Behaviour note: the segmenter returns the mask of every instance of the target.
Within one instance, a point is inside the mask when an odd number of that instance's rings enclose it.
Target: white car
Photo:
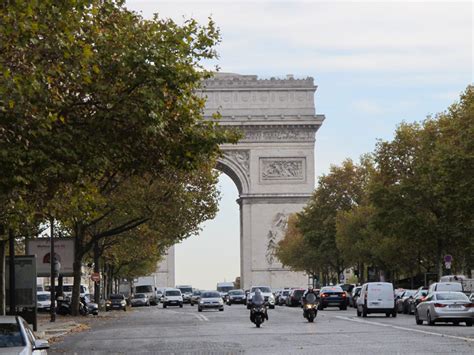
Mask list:
[[[37,291],[37,308],[38,312],[46,312],[50,310],[51,303],[50,292],[41,291]]]
[[[271,309],[275,308],[275,298],[272,292],[270,287],[266,286],[252,286],[248,295],[247,300],[247,309],[251,309],[251,301],[254,294],[257,289],[261,289],[260,290],[265,300],[268,304]]]
[[[224,311],[224,303],[222,298],[220,292],[216,291],[203,291],[200,296],[200,298],[198,304],[198,310],[200,313],[204,309],[217,309],[220,311]]]
[[[29,326],[23,318],[19,316],[0,316],[0,335],[1,353],[16,354],[47,354],[46,350],[50,347],[48,341],[36,339],[35,335]]]
[[[163,308],[167,308],[167,306],[179,306],[181,309],[183,306],[183,299],[181,291],[178,289],[169,288],[164,291],[163,298]]]
[[[385,282],[370,282],[363,285],[359,296],[356,301],[357,315],[365,317],[370,313],[385,313],[388,318],[391,315],[396,318],[397,314],[395,305],[393,284]]]

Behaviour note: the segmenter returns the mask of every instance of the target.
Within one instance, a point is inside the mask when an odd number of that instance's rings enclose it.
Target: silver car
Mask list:
[[[150,306],[150,300],[146,294],[142,293],[136,293],[131,300],[131,305],[132,307],[141,306]]]
[[[0,316],[0,353],[17,354],[47,354],[46,350],[50,347],[48,341],[36,339],[35,335],[29,326],[23,318],[19,316]]]
[[[199,300],[198,307],[198,311],[201,313],[203,309],[209,309],[213,308],[215,309],[219,309],[219,311],[224,311],[224,303],[222,298],[219,292],[215,291],[203,291]]]
[[[467,326],[472,326],[474,319],[474,305],[464,293],[460,292],[439,291],[428,294],[427,298],[416,307],[415,316],[417,325],[421,325],[425,320],[429,325],[433,325],[437,322],[451,322],[457,325],[461,322],[465,322]]]

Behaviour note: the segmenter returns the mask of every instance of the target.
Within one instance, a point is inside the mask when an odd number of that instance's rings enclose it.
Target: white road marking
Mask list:
[[[405,327],[382,323],[377,322],[351,318],[342,316],[336,316],[336,318],[337,318],[354,322],[362,323],[367,324],[392,328],[406,331],[422,333],[423,334],[432,335],[442,337],[450,338],[467,341],[472,342],[474,342],[474,338],[470,338],[458,336],[444,334],[417,329]]]
[[[169,313],[177,314],[181,315],[185,314],[186,315],[190,315],[196,317],[198,320],[203,321],[209,321],[209,319],[205,316],[201,314],[192,313],[188,312],[181,312],[169,310],[166,311]]]

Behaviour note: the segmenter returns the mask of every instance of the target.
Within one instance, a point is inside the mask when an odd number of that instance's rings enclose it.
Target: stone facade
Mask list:
[[[221,73],[206,81],[200,94],[206,98],[205,117],[210,117],[218,111],[221,115],[220,125],[237,129],[242,132],[243,137],[237,145],[222,145],[223,155],[216,168],[225,173],[234,181],[239,191],[241,256],[241,286],[246,289],[257,284],[277,287],[306,285],[307,279],[303,273],[292,272],[282,266],[274,254],[274,248],[284,234],[289,214],[301,211],[310,197],[315,185],[314,166],[314,156],[315,134],[324,121],[324,115],[316,115],[314,100],[315,86],[312,78],[297,80],[290,76],[284,79],[259,80],[257,76]],[[158,269],[167,286],[174,286],[174,249],[171,250],[167,258]]]

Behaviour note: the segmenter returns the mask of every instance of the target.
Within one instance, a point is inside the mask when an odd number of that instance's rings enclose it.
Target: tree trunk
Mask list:
[[[6,302],[5,297],[6,299],[5,290],[5,262],[6,244],[6,240],[0,240],[0,315],[2,316],[6,315]]]
[[[17,310],[16,303],[16,286],[15,263],[15,241],[14,234],[12,228],[9,231],[9,315],[16,315]]]
[[[100,250],[99,245],[97,239],[94,244],[94,270],[95,274],[100,272]],[[99,304],[100,300],[100,286],[101,280],[94,282],[94,302],[98,304]]]
[[[76,224],[75,247],[75,252],[73,266],[73,288],[71,304],[71,312],[73,316],[79,315],[80,286],[81,282],[82,270],[82,263],[83,253],[82,242],[84,239],[84,232],[81,223]]]

